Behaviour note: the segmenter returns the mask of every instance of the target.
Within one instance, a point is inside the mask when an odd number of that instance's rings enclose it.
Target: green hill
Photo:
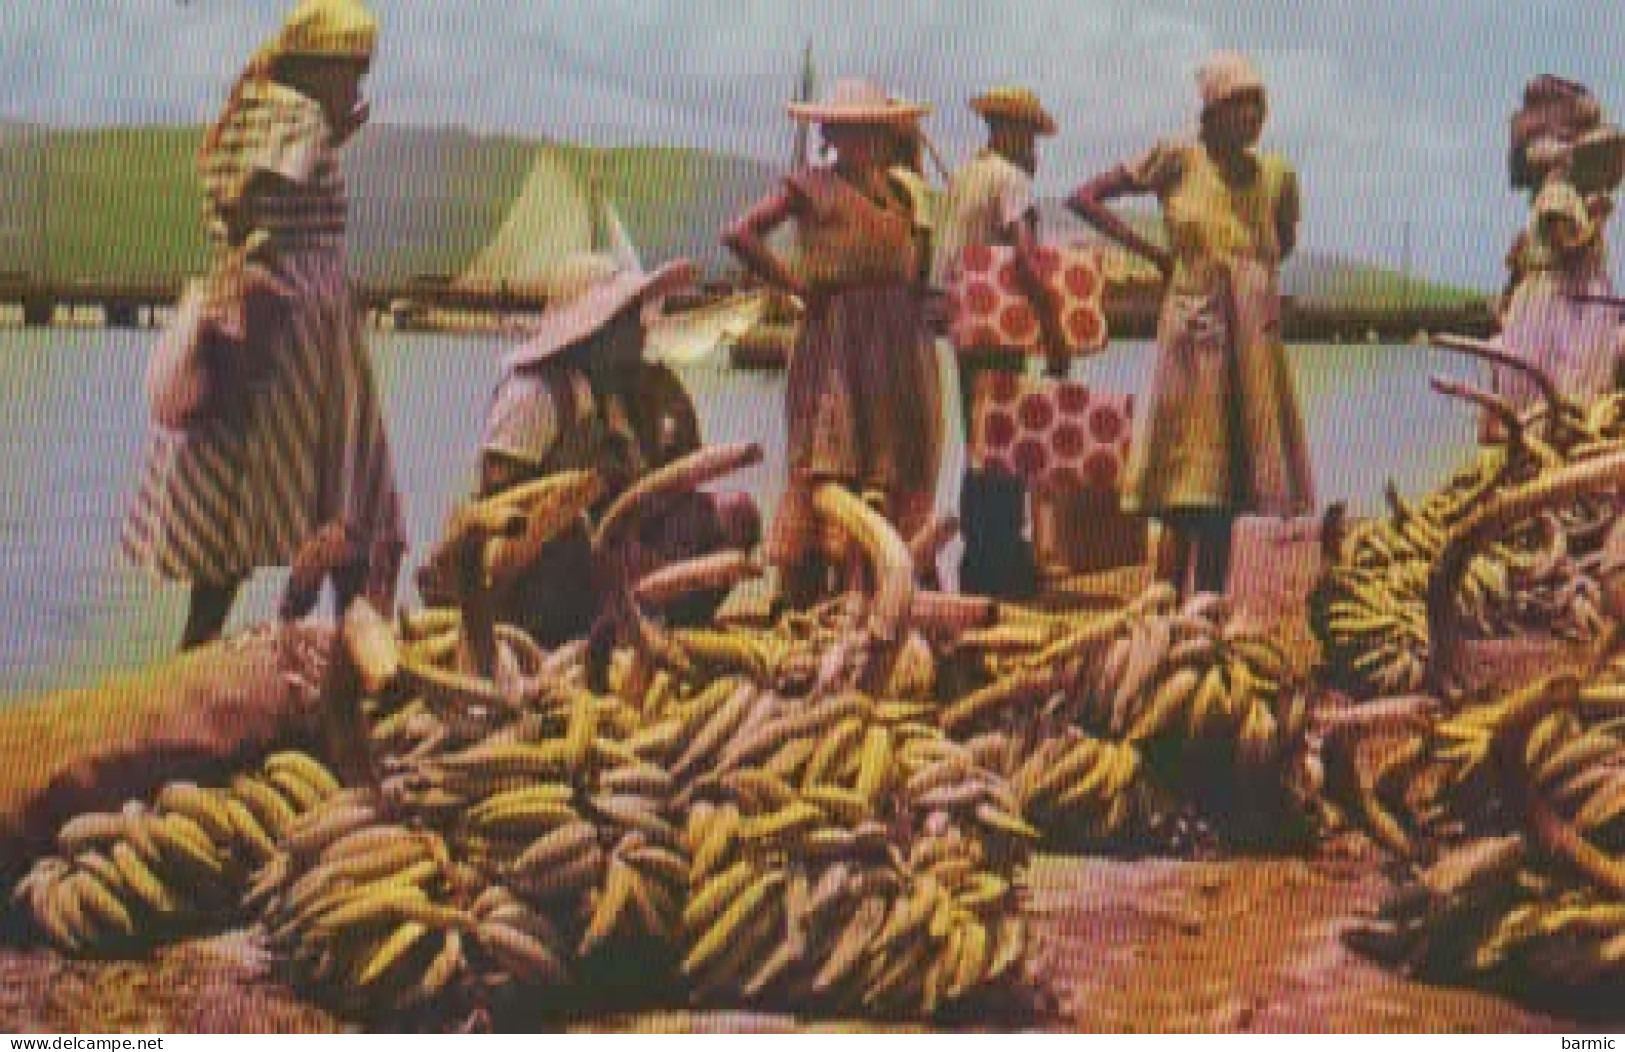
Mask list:
[[[680,147],[591,148],[453,129],[380,126],[367,129],[347,152],[345,163],[351,193],[353,270],[362,280],[400,280],[421,274],[456,274],[498,228],[520,189],[537,149],[551,149],[583,179],[596,177],[618,210],[647,263],[687,254],[716,272],[731,265],[718,240],[724,224],[772,186],[779,169],[763,162]],[[197,270],[205,254],[194,162],[201,129],[162,127],[51,130],[17,124],[0,126],[0,268],[73,279],[161,279]],[[1282,278],[1286,293],[1314,301],[1431,305],[1481,298],[1482,293],[1419,280],[1407,283],[1390,270],[1332,256],[1306,253],[1290,261]],[[1052,200],[1042,206],[1048,236],[1070,238],[1089,233]],[[1134,220],[1154,232],[1155,217],[1142,214]]]
[[[1365,306],[1373,308],[1432,307],[1456,306],[1483,300],[1485,292],[1414,277],[1410,279],[1393,270],[1330,253],[1302,251],[1289,258],[1281,271],[1282,291],[1304,303]],[[1046,238],[1098,241],[1100,236],[1067,211],[1058,200],[1044,200],[1039,208]],[[1141,234],[1156,243],[1162,242],[1161,222],[1155,214],[1144,210],[1124,209],[1124,217]]]
[[[454,274],[491,237],[515,198],[536,149],[555,149],[583,178],[595,173],[627,223],[631,237],[651,262],[680,253],[695,255],[716,268],[724,264],[718,238],[725,221],[767,188],[774,172],[765,164],[683,148],[645,147],[600,150],[460,131],[382,126],[368,129],[348,152],[345,163],[351,194],[353,268],[363,280],[396,280],[423,273]],[[0,130],[0,250],[6,258],[0,269],[49,274],[61,278],[164,278],[192,271],[202,264],[205,252],[194,160],[202,130],[195,128],[42,129],[12,124]]]

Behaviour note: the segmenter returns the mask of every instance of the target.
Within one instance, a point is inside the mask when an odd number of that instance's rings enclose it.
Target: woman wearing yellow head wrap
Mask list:
[[[227,408],[184,432],[158,430],[149,444],[140,488],[124,524],[122,546],[134,563],[193,586],[183,646],[197,645],[219,635],[240,584],[257,567],[286,565],[305,540],[327,523],[340,523],[359,555],[333,576],[340,609],[364,587],[381,602],[392,598],[404,533],[401,506],[364,333],[345,273],[346,192],[337,151],[368,117],[359,89],[375,48],[378,23],[357,0],[301,0],[277,34],[253,56],[203,143],[199,159],[206,215],[221,267],[234,260],[248,280],[223,286],[241,289],[245,326],[229,367],[240,393]]]

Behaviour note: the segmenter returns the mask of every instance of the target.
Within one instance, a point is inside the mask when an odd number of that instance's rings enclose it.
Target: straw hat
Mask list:
[[[1203,63],[1196,74],[1202,105],[1204,111],[1221,102],[1247,92],[1265,93],[1265,85],[1257,69],[1247,57],[1232,51],[1220,51],[1209,56]]]
[[[525,342],[503,359],[504,368],[513,369],[547,360],[567,348],[595,334],[630,305],[648,306],[661,300],[671,293],[693,285],[698,279],[698,266],[689,260],[679,258],[650,273],[623,267],[601,275],[573,294],[563,294],[560,301],[543,314]]]
[[[1046,110],[1034,92],[1024,87],[1003,86],[994,88],[970,101],[970,108],[990,122],[1000,120],[1030,127],[1038,136],[1054,136],[1057,132],[1057,125],[1050,113]]]
[[[277,54],[364,60],[371,58],[375,47],[378,27],[375,17],[357,0],[300,0],[285,22],[273,45]]]
[[[844,78],[837,81],[824,101],[814,103],[792,102],[787,105],[792,119],[825,125],[846,124],[897,126],[912,125],[931,110],[929,106],[894,97],[878,84],[862,78]]]

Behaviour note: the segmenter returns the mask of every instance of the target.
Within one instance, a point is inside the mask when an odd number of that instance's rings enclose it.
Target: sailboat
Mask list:
[[[616,208],[603,191],[597,172],[583,181],[553,149],[540,148],[512,207],[493,237],[433,302],[400,301],[390,307],[397,326],[458,332],[521,335],[545,304],[616,268],[641,269],[641,261]],[[478,307],[453,307],[445,304],[460,302]]]
[[[524,339],[545,306],[619,270],[643,271],[643,261],[616,206],[605,191],[597,165],[587,179],[581,179],[553,149],[541,147],[514,203],[495,234],[434,302],[404,300],[390,306],[396,327]],[[656,319],[650,327],[647,343],[649,357],[683,364],[698,361],[755,325],[766,310],[765,293],[751,293],[729,297]]]

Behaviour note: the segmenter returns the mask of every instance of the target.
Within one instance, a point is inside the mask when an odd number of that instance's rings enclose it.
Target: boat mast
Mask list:
[[[812,102],[816,91],[816,76],[812,56],[812,42],[809,36],[804,47],[800,74],[795,96],[797,102],[805,104]],[[797,121],[795,125],[794,142],[790,166],[792,171],[806,167],[809,161],[809,146],[810,122]]]

